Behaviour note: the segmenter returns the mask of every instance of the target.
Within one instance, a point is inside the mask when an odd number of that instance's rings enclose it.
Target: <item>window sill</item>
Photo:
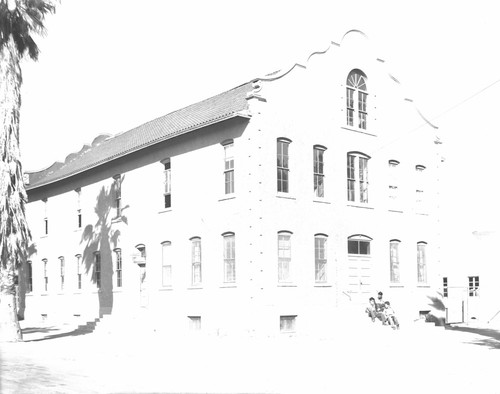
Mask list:
[[[278,192],[279,193],[275,196],[278,198],[293,200],[297,200],[296,199],[295,197],[290,195],[286,193],[282,193]]]
[[[388,212],[399,213],[403,213],[403,210],[395,209],[388,209]]]
[[[199,285],[195,285],[187,287],[188,290],[202,290],[203,288],[203,286]]]
[[[160,214],[168,212],[171,212],[172,210],[171,206],[170,208],[165,208],[159,211],[158,213]]]
[[[291,283],[279,283],[278,282],[277,287],[297,287],[297,284],[295,283],[289,282]]]
[[[220,202],[230,200],[236,199],[236,195],[234,194],[229,194],[224,196],[217,200]]]
[[[173,286],[163,286],[159,288],[158,287],[158,291],[172,291],[174,289]]]
[[[313,201],[315,203],[330,204],[331,204],[331,202],[320,198],[314,198]]]
[[[237,287],[236,283],[224,283],[220,285],[219,284],[219,288],[235,288]]]
[[[351,131],[367,135],[375,137],[378,135],[371,133],[367,132],[365,129],[361,129],[350,126],[341,126],[342,129]]]
[[[392,288],[404,288],[404,285],[400,284],[390,284],[389,287]]]
[[[430,288],[431,286],[427,284],[417,284],[417,288]]]
[[[332,287],[333,285],[329,283],[315,283],[314,286],[315,287],[321,288],[324,287]]]
[[[425,212],[417,212],[419,211],[415,212],[416,215],[425,216],[429,216],[429,213]]]
[[[374,208],[375,207],[365,204],[361,203],[349,202],[347,204],[348,207],[360,208],[373,210]]]

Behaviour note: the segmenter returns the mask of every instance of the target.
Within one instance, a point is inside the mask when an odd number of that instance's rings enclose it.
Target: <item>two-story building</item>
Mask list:
[[[344,318],[342,310],[362,310],[369,297],[382,290],[404,320],[415,319],[431,310],[440,284],[435,177],[439,166],[435,127],[421,115],[383,61],[374,54],[365,35],[351,30],[339,42],[312,54],[305,62],[247,82],[221,94],[166,115],[121,134],[97,136],[93,143],[42,171],[29,173],[28,218],[34,238],[29,260],[23,267],[21,284],[26,318],[92,319],[106,314],[127,316],[142,311],[168,331],[201,330],[209,333],[232,332],[270,335],[281,332],[308,334],[331,331]]]

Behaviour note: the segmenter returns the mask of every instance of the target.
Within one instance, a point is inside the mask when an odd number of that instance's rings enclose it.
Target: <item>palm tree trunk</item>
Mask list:
[[[22,341],[22,337],[17,314],[15,277],[17,268],[26,256],[27,246],[30,236],[25,217],[25,211],[26,193],[23,181],[19,144],[19,120],[21,100],[20,90],[22,81],[22,76],[19,62],[20,57],[11,35],[8,42],[0,49],[0,185],[0,341]]]

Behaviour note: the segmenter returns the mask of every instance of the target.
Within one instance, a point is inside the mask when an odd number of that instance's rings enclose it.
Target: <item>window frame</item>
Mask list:
[[[236,283],[236,263],[235,254],[236,244],[235,233],[232,232],[222,233],[223,241],[223,258],[224,262],[223,269],[223,282],[227,284],[232,284]]]
[[[296,333],[297,315],[280,315],[280,333],[288,334],[295,333]]]
[[[480,287],[479,276],[477,275],[475,276],[468,276],[468,296],[471,297],[478,297],[479,295]]]
[[[164,190],[163,195],[164,193],[164,209],[172,208],[172,181],[171,176],[172,172],[171,165],[171,159],[169,158],[162,161],[164,167],[163,172]]]
[[[116,283],[116,287],[118,288],[122,288],[123,286],[123,259],[122,252],[121,248],[116,248],[113,250],[115,257],[115,267]]]
[[[201,237],[196,236],[191,238],[190,237],[191,245],[191,286],[202,286],[202,254]],[[197,256],[200,259],[197,262]]]
[[[31,260],[28,260],[26,263],[26,288],[26,293],[32,293],[33,291],[33,273],[32,269],[33,269]]]
[[[328,235],[320,233],[314,235],[314,250],[315,272],[315,284],[323,284],[328,283],[328,254],[327,250],[328,246]]]
[[[350,203],[369,204],[369,169],[368,162],[370,161],[371,157],[363,153],[355,151],[347,152],[347,201]]]
[[[399,249],[401,241],[397,239],[391,239],[390,242],[390,284],[401,284],[400,265],[400,253]]]
[[[47,292],[48,292],[48,260],[49,259],[45,258],[41,261],[45,264],[43,265],[44,283],[44,291]]]
[[[346,123],[348,127],[352,127],[361,130],[367,130],[368,108],[368,103],[367,77],[364,72],[358,69],[352,69],[349,73],[346,79]],[[354,119],[357,119],[356,126]]]
[[[276,147],[277,151],[276,159],[277,157],[277,193],[290,193],[290,146],[292,141],[283,137],[279,137],[281,138],[277,138],[277,142]]]
[[[82,284],[81,261],[82,255],[80,254],[76,254],[75,256],[76,260],[76,264],[77,282],[77,290],[81,290],[82,288]]]
[[[347,245],[347,249],[348,255],[365,256],[371,256],[371,246],[372,238],[365,235],[359,234],[348,236],[347,240],[348,244]],[[354,253],[352,252],[353,250],[352,246],[356,245],[356,252]],[[366,251],[366,253],[362,253],[362,251]]]
[[[391,204],[399,204],[399,199],[400,169],[400,161],[392,159],[388,161],[389,169],[389,184],[388,186],[389,190],[388,197]]]
[[[283,284],[292,282],[292,273],[291,269],[292,259],[292,254],[291,241],[293,233],[289,231],[284,230],[277,233],[277,246],[278,268],[278,283]],[[287,248],[282,248],[283,244],[281,241],[288,242]]]
[[[417,242],[417,283],[421,285],[426,285],[428,280],[427,269],[427,242],[423,241]]]
[[[97,251],[93,253],[94,265],[94,279],[97,290],[101,288],[101,256],[100,251]]]
[[[76,208],[77,218],[77,229],[81,229],[82,227],[82,222],[81,203],[81,188],[76,188],[75,191],[77,195],[77,199],[76,203],[77,209]]]
[[[325,167],[324,162],[324,158],[325,152],[327,148],[321,145],[313,145],[313,179],[314,193],[315,197],[320,198],[325,198],[325,176],[324,169]]]
[[[415,166],[416,176],[415,200],[415,204],[418,210],[424,208],[425,200],[425,182],[424,178],[426,173],[426,167],[420,164]]]
[[[62,291],[64,290],[65,274],[65,258],[62,256],[61,255],[58,259],[60,263],[60,290]]]
[[[235,193],[235,173],[234,175],[235,167],[234,144],[234,140],[230,140],[222,143],[224,151],[224,195],[230,195]]]
[[[172,242],[170,241],[165,241],[161,243],[162,251],[162,272],[161,276],[162,280],[162,287],[172,287],[173,283],[172,270],[171,254]]]
[[[123,179],[121,174],[120,174],[113,176],[114,204],[115,202],[115,218],[120,218],[122,215],[122,183]]]

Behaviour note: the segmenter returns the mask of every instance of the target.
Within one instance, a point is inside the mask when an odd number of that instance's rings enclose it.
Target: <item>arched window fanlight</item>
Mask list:
[[[368,93],[367,89],[366,76],[363,72],[357,69],[353,69],[348,75],[346,83],[346,103],[347,125],[352,127],[355,126],[361,129],[366,130],[367,126],[367,97]],[[357,124],[355,125],[355,118],[357,118]]]

